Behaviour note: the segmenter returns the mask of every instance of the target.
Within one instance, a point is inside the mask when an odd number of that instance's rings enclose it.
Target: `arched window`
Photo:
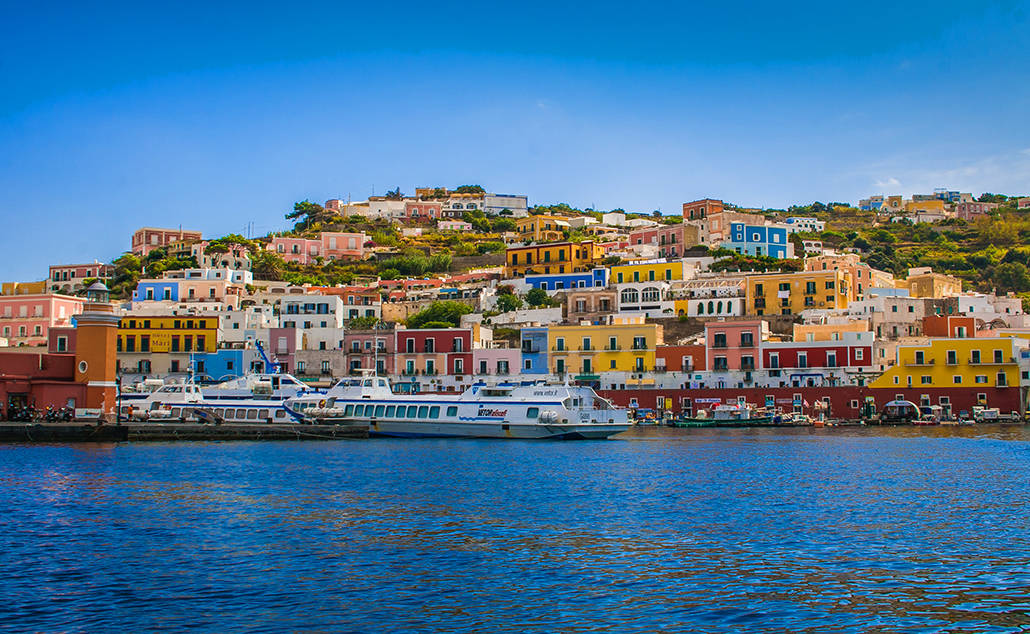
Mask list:
[[[639,301],[639,297],[638,293],[636,289],[628,288],[630,289],[624,289],[621,293],[621,303],[636,303]]]
[[[703,315],[704,313],[704,303],[703,301],[698,303],[697,308],[697,314],[699,315]]]
[[[718,301],[717,306],[717,314],[721,314],[723,311],[723,303],[722,301]]]
[[[714,314],[714,302],[709,300],[708,305],[708,314]]]
[[[647,287],[642,290],[641,295],[641,300],[646,302],[649,301],[659,301],[660,297],[660,292],[658,288],[654,287]]]

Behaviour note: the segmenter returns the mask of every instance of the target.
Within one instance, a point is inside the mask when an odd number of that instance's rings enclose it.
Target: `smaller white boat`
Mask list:
[[[201,422],[274,423],[291,424],[297,422],[284,406],[286,400],[305,395],[324,396],[324,392],[310,388],[289,374],[252,374],[214,386],[202,387],[190,382],[165,384],[149,392],[136,394],[134,400],[123,397],[120,406],[122,416],[129,419]]]

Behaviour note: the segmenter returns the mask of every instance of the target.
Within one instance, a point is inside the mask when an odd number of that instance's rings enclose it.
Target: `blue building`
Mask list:
[[[721,246],[741,254],[755,256],[768,256],[776,258],[794,258],[794,249],[788,238],[791,229],[783,225],[750,225],[740,222],[733,222],[730,227],[730,239],[723,242]]]
[[[214,352],[198,352],[190,355],[190,364],[193,372],[198,381],[202,380],[223,381],[242,376],[252,371],[263,371],[264,365],[259,356],[257,351],[253,349],[220,349]]]
[[[133,293],[132,302],[151,301],[179,301],[179,284],[178,280],[171,279],[167,280],[156,280],[140,281]]]
[[[567,289],[597,287],[602,288],[608,285],[609,271],[605,268],[597,268],[590,271],[576,273],[525,275],[524,282],[533,288],[538,288],[548,291]]]
[[[522,374],[545,374],[549,373],[548,358],[548,329],[544,327],[527,327],[521,329]]]

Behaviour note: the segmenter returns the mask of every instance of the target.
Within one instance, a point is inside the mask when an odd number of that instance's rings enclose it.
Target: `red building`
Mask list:
[[[963,338],[975,336],[976,330],[976,319],[968,316],[942,315],[931,315],[923,317],[923,334],[928,337],[941,338]]]
[[[667,372],[690,372],[703,371],[707,369],[706,358],[706,346],[702,344],[692,345],[659,345],[656,349],[656,366]]]
[[[83,312],[77,316],[77,328],[64,327],[51,329],[48,334],[48,347],[46,352],[22,349],[0,349],[0,418],[5,419],[10,407],[32,407],[41,410],[49,406],[55,408],[90,409],[107,418],[113,417],[116,405],[116,334],[118,322],[113,305],[106,303],[106,288],[103,296],[85,305]]]
[[[888,401],[899,399],[909,400],[920,405],[946,405],[953,413],[970,412],[974,406],[996,407],[1003,412],[1025,413],[1020,387],[986,387],[975,390],[956,388],[923,389],[917,388],[871,388],[867,386],[827,387],[771,388],[679,389],[650,389],[600,390],[600,394],[619,406],[633,408],[650,408],[676,415],[694,416],[701,409],[710,411],[715,405],[743,402],[811,415],[825,413],[827,417],[846,419],[860,419],[863,415],[863,405],[868,402],[878,413]],[[817,402],[825,403],[825,409],[817,409]]]
[[[851,345],[842,341],[827,341],[825,342],[763,342],[762,347],[762,367],[766,369],[847,368],[870,368],[872,364],[872,345]]]
[[[162,248],[173,242],[186,241],[202,241],[202,233],[198,231],[145,227],[136,231],[132,237],[132,252],[137,255],[144,256],[154,249]]]
[[[395,360],[397,373],[403,376],[417,376],[452,375],[457,380],[462,380],[460,376],[472,373],[472,330],[467,328],[439,329],[398,329],[395,334]]]

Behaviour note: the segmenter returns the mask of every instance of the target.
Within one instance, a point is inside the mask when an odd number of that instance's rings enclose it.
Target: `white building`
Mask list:
[[[812,217],[788,217],[783,223],[787,225],[789,233],[809,232],[810,233],[820,233],[825,230],[825,222]]]
[[[483,196],[482,202],[483,210],[486,215],[498,215],[504,211],[510,212],[511,216],[518,218],[528,216],[528,197],[524,195],[497,194],[488,193]]]

